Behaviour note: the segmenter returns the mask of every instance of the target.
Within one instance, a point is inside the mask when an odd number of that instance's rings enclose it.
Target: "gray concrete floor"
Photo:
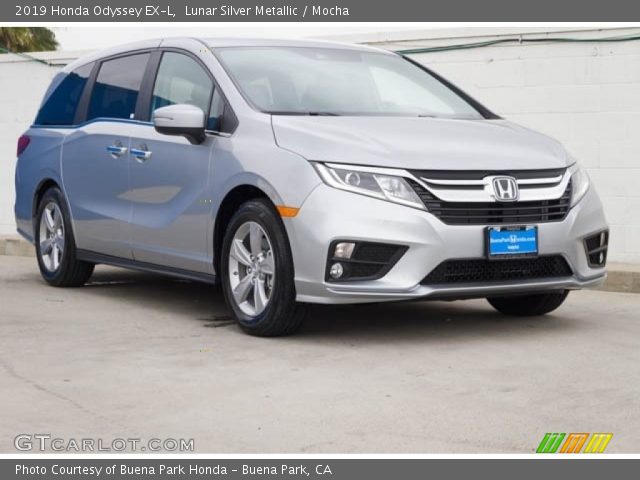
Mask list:
[[[34,259],[0,256],[0,453],[13,453],[13,436],[22,433],[46,433],[65,438],[194,438],[197,453],[322,452],[370,453],[533,452],[545,432],[614,432],[608,453],[640,453],[640,295],[597,292],[574,292],[556,314],[540,318],[511,318],[498,315],[483,301],[416,303],[337,307],[313,307],[311,319],[296,337],[264,340],[243,335],[229,319],[220,291],[212,287],[99,266],[90,285],[80,289],[54,289],[41,282]]]

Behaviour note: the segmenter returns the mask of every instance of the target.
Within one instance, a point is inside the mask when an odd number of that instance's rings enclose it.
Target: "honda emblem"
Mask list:
[[[517,201],[519,197],[519,194],[517,182],[515,178],[507,176],[493,178],[492,182],[494,193],[496,200],[506,202],[513,201]]]

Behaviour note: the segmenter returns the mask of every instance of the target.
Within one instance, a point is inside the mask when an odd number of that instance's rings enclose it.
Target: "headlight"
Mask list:
[[[578,203],[584,196],[589,188],[590,182],[588,175],[585,169],[575,163],[570,168],[572,185],[571,206],[572,207]]]
[[[403,171],[392,169],[359,167],[346,165],[313,163],[324,182],[333,187],[416,208],[425,209],[424,205],[413,189],[402,175]]]

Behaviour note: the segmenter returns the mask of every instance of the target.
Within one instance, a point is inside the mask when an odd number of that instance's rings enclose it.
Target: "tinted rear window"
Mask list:
[[[60,73],[55,77],[36,117],[35,124],[40,125],[69,125],[73,124],[76,111],[85,86],[93,68],[94,63],[91,63],[80,67],[70,73]]]
[[[101,117],[108,118],[129,119],[134,117],[139,90],[144,74],[149,55],[149,53],[121,57],[103,62],[100,68],[93,90],[88,111],[87,120]]]

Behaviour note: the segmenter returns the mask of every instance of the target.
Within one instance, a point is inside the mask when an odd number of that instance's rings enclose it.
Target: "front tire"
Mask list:
[[[241,328],[248,334],[259,336],[281,336],[293,334],[302,324],[307,312],[307,305],[296,302],[293,262],[288,240],[282,221],[270,203],[264,199],[249,200],[240,206],[230,221],[223,241],[221,261],[221,271],[223,291],[227,305],[231,309]]]
[[[487,298],[488,302],[497,310],[503,314],[517,316],[540,316],[552,312],[562,305],[568,295],[569,290],[558,293],[537,294],[503,297],[493,297]]]
[[[77,259],[75,241],[71,226],[71,221],[62,192],[56,187],[52,187],[45,192],[40,201],[38,206],[35,225],[36,253],[39,269],[44,280],[52,286],[61,287],[76,287],[84,285],[90,278],[94,269],[94,265]]]

